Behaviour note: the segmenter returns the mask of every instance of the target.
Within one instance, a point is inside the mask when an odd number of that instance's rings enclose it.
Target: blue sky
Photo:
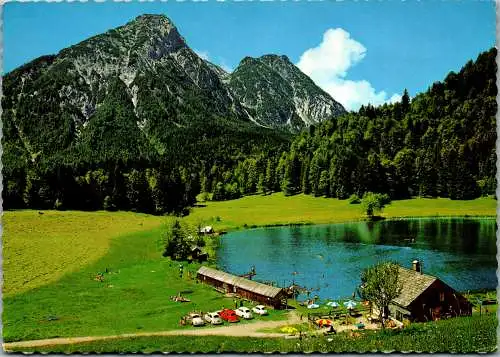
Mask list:
[[[379,104],[385,101],[397,100],[403,89],[407,87],[412,95],[424,90],[435,81],[442,80],[450,70],[458,71],[469,59],[475,59],[479,53],[495,45],[495,5],[493,1],[348,1],[336,2],[276,1],[272,2],[246,1],[170,2],[94,3],[7,3],[4,7],[4,73],[41,55],[56,53],[63,48],[109,29],[122,25],[143,13],[163,13],[170,17],[192,48],[215,63],[233,70],[244,56],[258,56],[269,53],[285,54],[317,83],[348,108],[354,109],[367,102]]]

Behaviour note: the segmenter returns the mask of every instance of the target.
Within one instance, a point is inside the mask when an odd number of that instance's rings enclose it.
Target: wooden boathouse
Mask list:
[[[286,295],[284,289],[264,284],[218,270],[203,266],[197,271],[197,278],[200,282],[208,284],[224,290],[227,293],[233,293],[245,298],[259,303],[264,305],[271,306],[276,309],[280,309],[286,307]]]
[[[472,314],[472,304],[464,297],[442,281],[436,277],[422,273],[421,263],[416,260],[412,262],[412,269],[408,269],[403,267],[399,267],[399,275],[398,279],[402,282],[402,290],[400,295],[392,301],[386,314],[401,322],[405,319],[417,322],[421,322],[459,316],[468,316]]]

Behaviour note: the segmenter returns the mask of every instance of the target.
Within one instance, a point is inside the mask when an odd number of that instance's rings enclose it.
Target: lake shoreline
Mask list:
[[[293,227],[327,225],[342,224],[346,224],[368,222],[376,223],[377,222],[383,222],[426,219],[467,219],[474,220],[479,219],[496,220],[497,216],[485,215],[459,215],[461,216],[453,215],[446,216],[438,215],[430,215],[428,216],[394,216],[377,220],[371,220],[366,218],[362,218],[358,220],[337,221],[316,223],[317,222],[304,222],[282,223],[262,224],[264,225],[239,226],[219,232],[215,232],[215,237],[220,237],[229,233],[239,231],[263,228],[286,227]]]
[[[417,259],[426,262],[427,273],[441,278],[461,292],[476,289],[493,289],[497,282],[491,271],[492,261],[491,254],[495,236],[496,224],[492,217],[439,217],[398,218],[396,217],[371,224],[365,221],[342,223],[310,225],[291,225],[267,227],[231,231],[227,237],[222,237],[214,258],[220,269],[238,275],[248,271],[249,267],[256,266],[259,274],[258,279],[275,282],[281,286],[285,286],[294,279],[299,285],[317,288],[319,297],[331,297],[339,292],[341,296],[348,296],[355,287],[351,287],[352,274],[358,276],[364,269],[380,260],[396,261],[403,266],[411,268],[411,261]],[[300,272],[300,276],[290,276],[290,272]],[[456,264],[463,257],[468,263]],[[293,262],[288,258],[293,257]]]
[[[301,194],[293,196],[286,196],[282,193],[276,193],[265,196],[261,195],[246,196],[235,200],[202,202],[203,207],[193,207],[188,215],[181,219],[195,227],[200,226],[212,226],[216,232],[227,232],[251,228],[322,224],[349,223],[369,220],[359,204],[350,204],[347,200],[319,197]],[[492,198],[479,198],[474,200],[460,201],[441,198],[414,198],[410,199],[393,201],[383,209],[381,216],[386,219],[435,218],[495,218],[497,214],[497,201]]]

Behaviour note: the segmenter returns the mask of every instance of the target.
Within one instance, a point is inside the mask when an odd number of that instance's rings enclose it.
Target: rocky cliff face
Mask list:
[[[325,92],[315,85],[313,81],[303,73],[285,56],[266,55],[259,58],[246,57],[241,62],[236,70],[230,75],[229,86],[243,106],[251,112],[254,120],[262,125],[274,127],[287,127],[293,130],[298,130],[303,127],[318,123],[324,120],[333,118],[344,113],[345,109]]]
[[[122,108],[132,108],[133,113],[111,116],[101,113],[100,117],[127,118],[121,126],[135,122],[134,128],[128,128],[125,132],[140,131],[140,135],[161,151],[168,143],[168,132],[222,118],[235,122],[253,122],[261,126],[294,130],[337,116],[345,111],[342,107],[318,87],[286,58],[270,55],[255,59],[247,57],[240,64],[233,74],[229,74],[217,66],[202,59],[190,49],[170,19],[162,15],[142,15],[125,25],[93,37],[63,50],[58,55],[41,57],[5,75],[3,105],[6,134],[16,138],[15,142],[33,157],[45,151],[53,152],[70,146],[83,136],[102,105],[112,106],[118,102]],[[114,88],[110,99],[110,87]]]
[[[117,76],[125,83],[135,108],[143,103],[138,102],[137,95],[139,91],[145,89],[140,87],[140,78],[146,75],[164,79],[168,82],[163,84],[170,93],[169,87],[179,86],[182,92],[196,91],[201,90],[213,103],[212,109],[216,114],[226,115],[230,114],[227,109],[232,103],[226,90],[217,76],[205,62],[200,58],[188,47],[176,28],[167,17],[158,15],[143,15],[126,25],[89,39],[79,44],[64,50],[58,56],[58,61],[67,61],[71,63],[71,72],[75,72],[79,79],[86,84],[92,98],[86,98],[84,94],[71,96],[80,99],[82,107],[87,104],[87,110],[82,110],[82,114],[87,117],[91,115],[96,103],[96,93],[106,86],[109,78]],[[183,98],[175,98],[177,102]],[[70,100],[69,96],[62,96]],[[148,88],[153,91],[157,88]],[[71,92],[71,88],[65,92]]]

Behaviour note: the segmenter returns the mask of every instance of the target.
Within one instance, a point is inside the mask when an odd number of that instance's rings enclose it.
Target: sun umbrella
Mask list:
[[[326,326],[330,326],[332,323],[332,321],[328,319],[318,319],[317,321],[316,319],[316,324],[321,327]]]
[[[349,309],[353,309],[357,304],[355,301],[351,300],[348,301],[343,304]]]
[[[334,307],[338,307],[339,305],[338,303],[334,301],[331,301],[326,304],[328,306]]]
[[[315,303],[308,305],[307,308],[310,309],[314,309],[319,308],[319,305],[317,304],[313,304]]]

